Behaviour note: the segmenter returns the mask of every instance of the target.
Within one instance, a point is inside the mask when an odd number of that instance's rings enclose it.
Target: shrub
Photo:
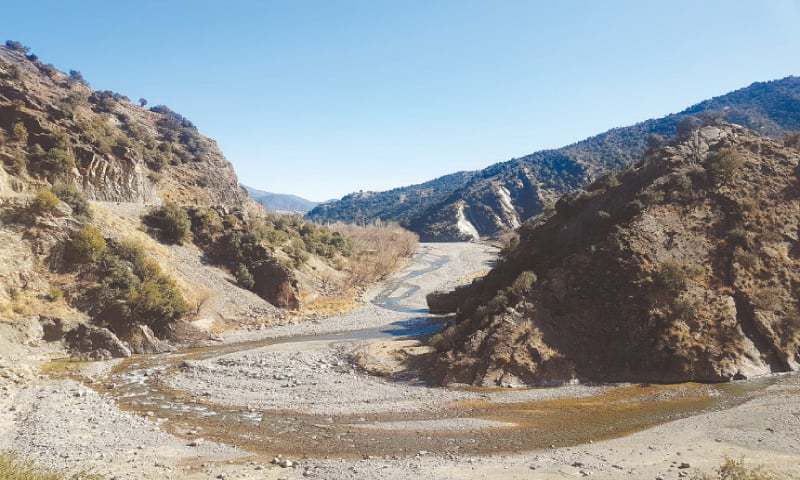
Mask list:
[[[20,41],[6,40],[5,47],[10,50],[19,52],[24,53],[28,53],[30,50],[30,48],[24,45]]]
[[[746,466],[744,460],[734,460],[727,457],[723,464],[715,470],[713,475],[706,474],[693,476],[691,480],[776,480],[777,478],[774,474],[763,469],[763,467],[750,467]]]
[[[157,332],[163,333],[168,323],[175,320],[188,313],[189,307],[175,281],[164,273],[156,261],[147,255],[143,245],[133,242],[124,242],[113,247],[95,263],[96,275],[103,280],[90,293],[93,297],[91,302],[99,318],[114,322],[143,322],[150,326]]]
[[[76,70],[70,70],[69,73],[69,77],[71,81],[79,83],[86,85],[88,85],[88,83],[84,78],[81,72]]]
[[[537,277],[535,273],[531,271],[522,271],[517,277],[512,284],[511,289],[512,293],[519,297],[523,296],[531,291],[537,280]]]
[[[181,244],[186,240],[191,229],[191,223],[188,215],[186,209],[172,202],[167,202],[162,206],[153,210],[143,218],[144,223],[150,228],[152,233],[160,240],[167,243]]]
[[[783,302],[782,295],[783,291],[779,288],[773,287],[767,287],[756,290],[752,295],[752,302],[757,309],[768,311],[773,311],[780,310]]]
[[[43,189],[37,193],[32,205],[33,209],[40,214],[54,211],[60,202],[59,198],[49,189]]]
[[[140,98],[138,101],[138,102],[141,107],[145,107],[148,103],[148,101],[144,98]]]
[[[688,138],[693,131],[701,127],[703,122],[699,118],[692,116],[688,116],[681,119],[676,126],[676,131],[678,138],[682,140]]]
[[[246,289],[252,289],[255,284],[254,278],[252,274],[247,267],[243,264],[239,264],[236,270],[235,275],[237,283],[242,287]]]
[[[68,260],[74,264],[89,264],[97,261],[107,252],[107,244],[102,234],[97,228],[90,226],[86,226],[71,237],[67,245],[66,253]]]
[[[162,331],[166,323],[173,321],[188,313],[189,307],[174,281],[160,273],[153,278],[145,280],[136,287],[130,291],[128,298],[132,320],[140,320],[146,323],[158,331]]]
[[[16,122],[13,127],[12,131],[15,139],[21,144],[27,144],[29,138],[27,129],[22,122]]]
[[[689,280],[699,277],[705,270],[702,266],[674,261],[667,261],[662,263],[655,275],[655,281],[656,285],[672,293],[676,293],[686,288]]]
[[[90,207],[86,197],[71,184],[60,183],[55,185],[52,190],[55,195],[62,201],[68,204],[72,209],[74,215],[87,219],[91,217]]]
[[[55,175],[63,175],[72,171],[77,166],[73,155],[68,149],[60,146],[56,146],[48,150],[42,162],[42,168]]]
[[[708,173],[713,180],[722,183],[728,182],[732,180],[737,172],[744,166],[745,160],[739,153],[727,148],[723,148],[717,152],[709,155],[706,167]]]
[[[64,295],[62,290],[56,287],[51,287],[46,295],[46,299],[51,302],[55,302],[58,301],[63,298],[63,294]]]
[[[31,462],[22,462],[5,453],[0,453],[0,479],[7,480],[102,480],[101,476],[84,472],[80,472],[69,475],[64,475],[35,467]]]
[[[759,256],[751,252],[747,251],[741,247],[737,246],[734,251],[733,258],[734,262],[738,263],[742,268],[749,270],[753,270],[759,267],[760,263],[760,259]]]

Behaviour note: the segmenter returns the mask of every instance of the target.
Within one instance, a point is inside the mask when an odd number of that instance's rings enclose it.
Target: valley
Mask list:
[[[219,342],[175,352],[90,363],[57,360],[41,367],[46,375],[19,388],[6,384],[0,448],[18,452],[40,464],[67,471],[87,470],[117,478],[398,478],[422,474],[436,478],[458,478],[467,473],[487,478],[523,478],[533,470],[547,478],[566,478],[588,472],[599,478],[679,477],[683,462],[695,469],[714,467],[724,455],[755,457],[782,471],[797,473],[800,427],[796,420],[800,382],[795,374],[719,385],[685,384],[655,386],[630,384],[521,389],[428,386],[402,360],[427,353],[413,337],[438,331],[441,318],[426,314],[425,295],[433,290],[452,288],[486,271],[496,252],[479,244],[456,244],[424,244],[407,267],[365,294],[369,302],[350,313],[298,324],[225,333]]]

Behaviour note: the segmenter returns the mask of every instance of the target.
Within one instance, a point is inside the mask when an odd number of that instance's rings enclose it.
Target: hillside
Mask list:
[[[800,145],[797,134],[780,143],[731,124],[717,124],[688,133],[684,140],[650,152],[647,159],[615,175],[602,177],[585,190],[559,199],[551,216],[523,224],[518,242],[486,277],[448,294],[432,294],[428,300],[433,311],[459,311],[456,322],[430,341],[439,350],[436,373],[440,381],[491,385],[511,383],[546,384],[580,381],[721,381],[794,370],[800,366],[800,239]]]
[[[386,275],[414,251],[416,237],[407,232],[385,229],[336,231],[304,221],[300,216],[269,214],[240,188],[235,171],[212,139],[202,135],[190,120],[162,105],[146,109],[144,98],[136,105],[119,93],[92,90],[79,71],[64,73],[41,61],[23,45],[10,41],[0,48],[0,295],[0,325],[44,325],[48,338],[63,340],[68,348],[87,357],[123,356],[167,349],[161,339],[188,340],[206,337],[213,332],[242,325],[264,324],[322,309],[347,308],[365,285]],[[374,245],[379,242],[387,247],[380,251]],[[386,255],[394,255],[394,263],[387,262]]]
[[[242,185],[251,198],[263,206],[268,211],[278,213],[305,214],[320,203],[316,202],[294,195],[269,192]]]
[[[443,177],[421,185],[426,186],[425,195],[413,195],[417,187],[400,188],[386,192],[368,192],[349,195],[340,200],[312,210],[308,215],[315,220],[342,220],[346,221],[379,219],[397,221],[418,233],[424,241],[466,240],[496,235],[504,230],[515,228],[523,222],[551,207],[560,195],[576,190],[605,172],[622,169],[641,156],[647,148],[648,137],[652,134],[668,138],[674,137],[682,120],[685,127],[690,127],[694,117],[714,112],[728,121],[745,126],[766,135],[775,137],[800,128],[800,77],[788,77],[780,80],[755,83],[747,87],[700,103],[681,112],[627,127],[614,129],[560,149],[542,151],[491,166],[481,171]]]

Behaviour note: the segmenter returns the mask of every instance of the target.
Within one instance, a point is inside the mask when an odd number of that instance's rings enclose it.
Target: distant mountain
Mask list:
[[[252,198],[262,205],[269,211],[284,213],[290,213],[305,214],[319,204],[319,202],[314,202],[298,196],[289,194],[282,194],[263,191],[243,185],[243,186]]]
[[[676,135],[679,123],[694,116],[713,114],[768,136],[776,137],[790,131],[800,130],[800,77],[788,77],[780,80],[755,83],[747,87],[697,104],[679,113],[621,128],[617,128],[560,149],[539,151],[523,157],[496,164],[476,172],[462,172],[446,176],[418,185],[381,192],[361,192],[348,195],[340,200],[319,206],[310,211],[308,216],[317,221],[338,220],[357,222],[378,219],[398,222],[416,232],[426,241],[461,241],[496,235],[507,229],[512,229],[551,206],[559,196],[582,187],[604,172],[621,169],[633,162],[646,150],[648,137],[653,133],[670,139]]]

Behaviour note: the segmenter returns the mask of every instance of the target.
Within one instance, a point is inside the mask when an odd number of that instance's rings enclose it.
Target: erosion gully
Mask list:
[[[437,256],[425,266],[393,281],[373,301],[382,308],[409,313],[413,327],[394,330],[389,326],[321,335],[305,335],[192,348],[170,354],[131,357],[118,365],[100,381],[87,382],[87,386],[113,398],[122,410],[160,420],[163,429],[187,440],[198,437],[235,446],[265,458],[279,454],[292,457],[343,458],[374,456],[411,456],[422,450],[434,453],[471,454],[509,453],[575,445],[625,435],[662,423],[717,409],[728,408],[744,402],[756,395],[776,379],[712,385],[690,383],[674,385],[626,385],[605,389],[597,395],[508,403],[494,403],[488,400],[455,401],[436,411],[341,415],[312,415],[289,410],[260,410],[216,404],[201,396],[170,388],[164,380],[186,360],[203,360],[271,345],[326,340],[343,342],[420,336],[435,332],[438,324],[407,301],[420,288],[408,281],[440,268],[448,262],[447,256]],[[500,421],[514,426],[441,431],[358,428],[357,424],[379,422],[440,420],[452,418],[473,418]]]

